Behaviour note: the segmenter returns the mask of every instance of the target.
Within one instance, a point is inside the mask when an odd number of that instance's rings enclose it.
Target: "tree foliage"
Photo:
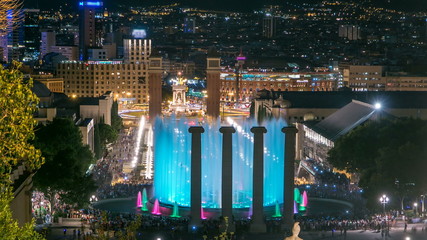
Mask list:
[[[102,123],[100,123],[96,125],[98,125],[100,140],[101,144],[105,145],[105,144],[114,142],[117,138],[118,137],[118,133],[112,126]]]
[[[33,129],[36,123],[32,115],[36,108],[38,101],[37,97],[32,92],[30,88],[32,85],[32,80],[23,80],[22,74],[16,69],[20,66],[16,65],[9,70],[3,69],[0,65],[0,156],[1,160],[0,173],[0,179],[8,179],[13,168],[23,162],[29,170],[35,170],[39,168],[43,162],[39,151],[27,141],[34,138],[34,134]]]
[[[65,203],[74,204],[81,206],[88,202],[89,197],[83,198],[84,193],[80,191],[78,196],[74,191],[83,190],[91,191],[85,195],[88,195],[96,189],[93,180],[85,175],[90,164],[94,162],[94,158],[88,146],[83,145],[80,131],[71,119],[57,118],[45,126],[41,126],[37,129],[35,145],[41,149],[42,153],[46,160],[46,162],[37,173],[34,178],[34,185],[52,199],[56,192],[60,194],[61,198]],[[78,197],[72,197],[73,194]]]
[[[121,117],[119,116],[118,111],[118,102],[116,101],[114,101],[112,105],[111,112],[111,125],[113,129],[117,132],[119,132],[123,126],[123,122]]]
[[[99,132],[99,128],[98,124],[95,124],[94,127],[94,149],[95,157],[96,159],[100,159],[102,156],[103,148],[103,144],[102,146]]]
[[[23,79],[22,73],[18,71],[19,64],[14,64],[10,69],[5,69],[0,66],[0,162],[0,239],[41,239],[41,236],[36,233],[33,229],[33,223],[29,223],[22,228],[19,227],[17,221],[12,218],[12,213],[10,207],[10,203],[13,198],[12,189],[9,178],[10,174],[14,168],[21,164],[25,165],[29,171],[33,171],[40,167],[43,162],[40,151],[28,142],[34,137],[33,129],[36,123],[32,115],[36,108],[38,101],[37,97],[31,92],[32,81]]]
[[[377,197],[381,194],[386,192],[400,198],[407,194],[416,196],[427,193],[427,176],[424,171],[427,167],[427,161],[424,160],[427,156],[427,137],[427,121],[416,119],[385,119],[378,121],[373,121],[357,128],[336,142],[334,148],[329,151],[329,162],[336,167],[340,169],[345,169],[350,172],[360,174],[359,186],[364,188],[368,198],[372,200],[371,204],[377,204]]]

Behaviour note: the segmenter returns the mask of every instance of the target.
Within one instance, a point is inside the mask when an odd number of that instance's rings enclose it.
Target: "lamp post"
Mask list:
[[[389,202],[389,198],[384,194],[384,195],[380,197],[380,201],[382,205],[383,203],[383,210],[384,214],[387,227],[387,231],[386,236],[388,236],[389,232],[389,226],[387,217],[385,209],[385,205]]]
[[[384,194],[384,195],[380,197],[380,201],[383,205],[383,211],[385,215],[385,205],[389,202],[389,198]]]
[[[417,210],[418,206],[418,203],[416,202],[412,205],[414,205],[414,213],[416,217],[418,214],[418,208]]]
[[[94,195],[92,195],[89,200],[90,200],[90,209],[93,209],[93,203],[98,201],[97,197]]]
[[[425,199],[425,195],[421,195],[421,213],[423,217],[424,215],[425,210],[424,206],[425,202],[424,204]]]

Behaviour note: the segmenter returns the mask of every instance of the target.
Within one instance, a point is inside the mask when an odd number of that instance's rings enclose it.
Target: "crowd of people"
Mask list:
[[[134,152],[133,148],[135,128],[130,128],[121,131],[115,144],[106,153],[96,164],[92,171],[94,178],[99,186],[96,195],[98,200],[114,198],[120,198],[135,197],[139,191],[151,184],[151,180],[137,179],[129,176],[123,172],[123,167],[125,163],[130,161]]]
[[[99,187],[97,191],[98,199],[102,199],[121,198],[136,197],[139,191],[143,191],[141,190],[145,188],[147,189],[151,188],[151,185],[141,184],[122,183],[118,183],[114,185],[104,185]]]

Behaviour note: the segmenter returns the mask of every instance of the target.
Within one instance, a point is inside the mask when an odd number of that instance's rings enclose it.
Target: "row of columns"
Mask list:
[[[266,232],[266,226],[264,222],[264,209],[263,204],[264,200],[263,196],[264,188],[264,135],[267,131],[265,127],[254,127],[250,129],[254,136],[253,173],[253,210],[251,232]],[[201,134],[205,131],[202,126],[189,127],[189,131],[192,135],[191,154],[191,219],[189,227],[200,226],[201,222],[201,181]],[[284,188],[284,201],[283,214],[286,227],[290,227],[293,223],[293,204],[295,145],[295,139],[297,131],[296,127],[285,127],[281,130],[285,135],[285,147]],[[219,131],[223,134],[222,171],[222,196],[221,200],[222,212],[222,216],[230,219],[229,224],[229,228],[233,229],[232,220],[232,171],[232,135],[236,130],[232,127],[221,127]]]

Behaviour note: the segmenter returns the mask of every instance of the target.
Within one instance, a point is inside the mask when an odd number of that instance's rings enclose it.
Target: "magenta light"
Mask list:
[[[207,217],[205,216],[203,207],[201,207],[201,219],[207,219]]]
[[[161,215],[159,203],[158,199],[156,199],[153,207],[152,214],[157,215]]]
[[[246,57],[242,56],[239,56],[235,59],[238,60],[246,60]]]
[[[303,193],[303,200],[302,205],[305,207],[309,206],[308,205],[308,198],[307,193],[305,190]]]
[[[253,214],[253,204],[251,203],[248,213],[248,219],[252,219],[251,218]]]
[[[137,197],[137,206],[135,207],[140,208],[142,207],[142,198],[141,191],[139,191]]]

